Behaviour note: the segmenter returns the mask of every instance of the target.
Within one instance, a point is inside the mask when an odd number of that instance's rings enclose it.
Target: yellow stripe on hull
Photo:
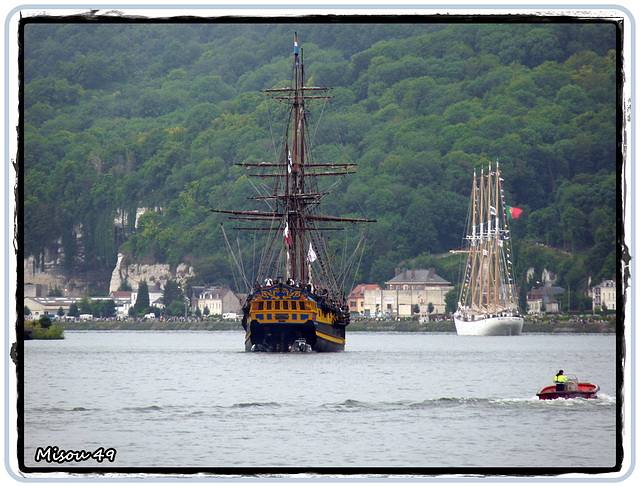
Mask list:
[[[334,337],[320,332],[316,330],[316,335],[319,337],[329,341],[340,344],[345,344],[347,340],[343,339]]]

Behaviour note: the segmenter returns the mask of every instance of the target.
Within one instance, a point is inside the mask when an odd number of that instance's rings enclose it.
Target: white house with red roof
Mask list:
[[[376,284],[358,284],[351,292],[348,298],[349,308],[351,313],[357,312],[361,316],[373,316],[375,309],[375,299],[373,302],[373,309],[370,305],[371,303],[366,300],[366,296],[376,295],[381,292],[380,286]]]

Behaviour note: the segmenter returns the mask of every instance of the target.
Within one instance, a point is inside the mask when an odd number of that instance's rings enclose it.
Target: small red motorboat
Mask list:
[[[567,375],[567,382],[560,384],[546,386],[536,394],[542,400],[546,400],[562,398],[567,399],[579,398],[588,399],[593,399],[597,398],[597,393],[600,389],[598,385],[590,383],[579,382],[577,378],[574,376]]]

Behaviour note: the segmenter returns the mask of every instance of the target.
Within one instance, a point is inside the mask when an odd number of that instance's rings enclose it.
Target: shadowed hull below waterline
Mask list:
[[[302,344],[310,346],[310,351],[323,352],[339,352],[345,350],[345,326],[333,325],[326,323],[309,321],[302,323],[263,323],[253,320],[248,324],[245,339],[245,351],[281,352],[304,351],[301,347]]]

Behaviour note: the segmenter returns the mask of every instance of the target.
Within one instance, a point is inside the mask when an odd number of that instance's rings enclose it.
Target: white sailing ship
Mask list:
[[[466,238],[468,256],[457,311],[453,314],[457,335],[519,335],[522,331],[524,320],[519,313],[512,269],[510,235],[508,224],[512,208],[504,204],[502,182],[498,162],[493,172],[490,165],[486,173],[482,169],[479,177],[474,171],[474,176],[467,233]]]

